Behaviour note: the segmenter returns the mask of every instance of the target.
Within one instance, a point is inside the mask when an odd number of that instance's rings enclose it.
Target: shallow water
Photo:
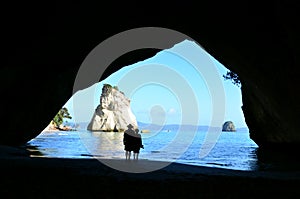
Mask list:
[[[258,164],[256,154],[257,145],[249,138],[249,134],[247,130],[233,132],[222,132],[219,137],[213,145],[213,147],[205,157],[199,157],[200,150],[206,150],[201,148],[207,135],[207,131],[188,132],[168,131],[159,131],[151,133],[141,133],[145,149],[141,149],[139,158],[142,159],[168,161],[194,165],[223,168],[238,170],[256,170]],[[93,132],[82,130],[84,131],[67,131],[63,132],[59,131],[45,131],[35,138],[28,142],[28,148],[31,152],[32,156],[45,157],[74,158],[93,158],[93,157],[117,159],[124,159],[123,133],[115,132]]]

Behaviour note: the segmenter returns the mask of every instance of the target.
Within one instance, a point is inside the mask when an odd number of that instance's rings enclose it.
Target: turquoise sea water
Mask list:
[[[160,131],[141,134],[142,136],[144,147],[140,152],[140,159],[159,160],[176,162],[185,164],[241,170],[253,170],[257,169],[257,158],[255,153],[257,146],[249,137],[248,130],[244,129],[236,132],[221,132],[217,140],[213,143],[213,147],[204,157],[200,157],[199,153],[207,135],[207,131],[201,130],[196,132],[182,131],[168,131],[164,130]],[[28,142],[28,148],[31,152],[32,156],[47,157],[70,158],[93,158],[124,159],[123,133],[117,132],[92,132],[84,130],[80,131],[45,131],[35,138]]]

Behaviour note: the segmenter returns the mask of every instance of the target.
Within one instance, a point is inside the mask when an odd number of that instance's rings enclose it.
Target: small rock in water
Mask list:
[[[226,121],[223,125],[222,127],[222,131],[231,132],[235,132],[236,130],[234,125],[232,121]]]

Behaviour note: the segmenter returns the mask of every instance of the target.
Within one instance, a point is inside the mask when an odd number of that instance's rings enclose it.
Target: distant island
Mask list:
[[[232,121],[226,121],[223,125],[222,127],[222,131],[227,132],[236,132],[236,130],[235,126]]]

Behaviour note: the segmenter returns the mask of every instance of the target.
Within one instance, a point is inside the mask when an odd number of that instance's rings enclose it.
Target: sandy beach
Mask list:
[[[103,160],[104,164],[95,159],[68,159],[46,158],[33,158],[28,156],[27,152],[19,148],[7,147],[1,146],[0,148],[1,196],[5,196],[11,198],[37,198],[125,198],[131,197],[146,198],[255,198],[259,197],[282,198],[294,198],[300,195],[300,171],[241,171],[194,166],[172,163],[167,166],[155,171],[144,173],[131,173],[119,171],[111,168],[106,164],[114,164],[139,168],[155,168],[166,163],[156,161],[140,160],[138,162],[122,160]]]

